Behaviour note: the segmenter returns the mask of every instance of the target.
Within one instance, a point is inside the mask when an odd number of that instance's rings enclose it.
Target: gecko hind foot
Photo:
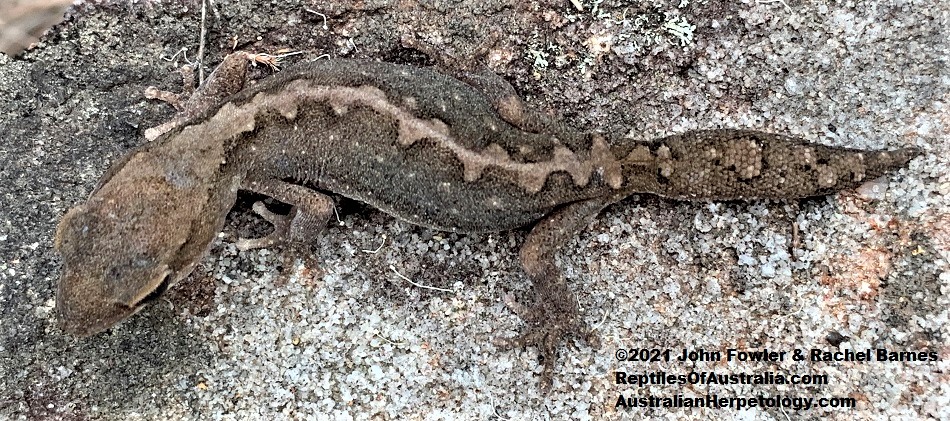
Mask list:
[[[527,325],[523,333],[510,337],[498,337],[493,340],[494,344],[505,349],[524,348],[530,346],[537,347],[543,364],[540,382],[541,391],[548,392],[552,388],[554,373],[554,364],[556,360],[558,347],[564,341],[570,337],[579,337],[585,340],[591,347],[595,348],[600,344],[594,331],[590,329],[580,316],[572,295],[563,296],[558,300],[547,302],[536,301],[535,305],[529,308],[518,302],[509,294],[505,296],[504,300],[507,306],[521,318]]]

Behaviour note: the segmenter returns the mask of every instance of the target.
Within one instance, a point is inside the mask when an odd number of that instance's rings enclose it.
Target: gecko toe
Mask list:
[[[266,248],[284,242],[291,227],[292,217],[288,215],[282,215],[276,214],[270,211],[263,202],[258,201],[253,204],[252,208],[254,212],[273,225],[273,231],[269,234],[260,238],[240,238],[235,244],[239,250],[244,251],[259,248]]]
[[[258,201],[253,204],[252,209],[254,212],[275,226],[287,223],[287,216],[283,215],[279,215],[274,213],[269,210],[263,202]]]
[[[240,238],[235,243],[237,250],[246,251],[259,248],[264,248],[269,247],[280,242],[280,239],[272,233],[272,234],[259,238]]]

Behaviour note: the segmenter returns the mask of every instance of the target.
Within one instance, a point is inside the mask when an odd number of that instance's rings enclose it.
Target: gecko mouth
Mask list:
[[[160,284],[157,285],[155,289],[150,292],[144,297],[140,300],[132,305],[131,308],[136,309],[154,301],[160,297],[169,287],[172,279],[172,275],[169,271],[164,277]]]

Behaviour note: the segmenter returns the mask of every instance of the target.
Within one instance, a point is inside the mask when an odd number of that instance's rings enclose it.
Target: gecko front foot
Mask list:
[[[145,130],[144,135],[149,141],[154,140],[187,121],[197,117],[206,111],[242,89],[246,80],[249,63],[248,53],[240,51],[227,55],[202,85],[195,90],[195,68],[191,65],[180,68],[183,84],[183,91],[179,94],[162,90],[150,85],[145,91],[146,98],[160,100],[170,104],[178,110],[178,114],[169,121],[157,126]]]
[[[251,249],[267,247],[284,242],[303,244],[312,243],[326,226],[328,220],[334,209],[333,202],[331,198],[319,192],[300,185],[272,179],[263,179],[248,181],[243,187],[248,190],[267,195],[281,201],[292,205],[290,212],[286,215],[275,214],[269,210],[263,202],[254,202],[252,210],[273,225],[273,231],[264,237],[253,239],[239,239],[236,243],[237,248],[243,251]]]
[[[260,238],[240,238],[235,244],[239,250],[245,251],[257,248],[265,248],[284,241],[288,236],[294,215],[295,210],[291,210],[291,214],[285,215],[276,214],[270,211],[262,201],[256,201],[252,207],[253,211],[270,223],[273,227],[273,231],[269,234]]]
[[[513,337],[497,338],[493,341],[498,346],[508,349],[537,346],[543,365],[540,384],[542,391],[549,391],[553,382],[554,365],[557,355],[557,349],[561,342],[571,337],[581,337],[595,349],[599,344],[596,336],[581,317],[573,296],[569,291],[565,290],[558,294],[539,291],[533,306],[527,307],[516,301],[510,294],[505,296],[504,301],[527,325],[524,332]]]

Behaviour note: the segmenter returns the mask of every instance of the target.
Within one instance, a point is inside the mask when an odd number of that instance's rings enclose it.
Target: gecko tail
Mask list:
[[[646,169],[629,166],[634,172],[641,171],[638,182],[653,185],[655,194],[680,199],[732,200],[773,199],[790,199],[824,195],[855,187],[903,167],[922,152],[917,148],[909,147],[888,151],[873,151],[820,145],[792,137],[748,130],[707,130],[690,132],[655,140],[650,146],[652,168]],[[644,170],[651,171],[648,181]]]
[[[865,164],[867,168],[868,178],[872,179],[880,177],[890,172],[903,167],[909,162],[922,154],[921,148],[913,147],[904,147],[899,149],[886,151],[875,151],[865,152]]]

